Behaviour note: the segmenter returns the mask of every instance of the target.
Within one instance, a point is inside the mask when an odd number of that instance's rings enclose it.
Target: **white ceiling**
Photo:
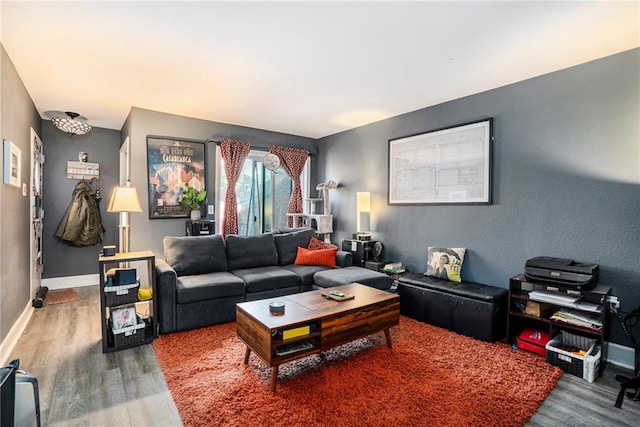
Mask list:
[[[120,130],[132,106],[192,117],[318,138],[382,119],[558,70],[640,46],[640,2],[602,2],[265,2],[61,2],[1,1],[1,40],[41,115],[48,110],[76,111],[87,117],[93,126]]]

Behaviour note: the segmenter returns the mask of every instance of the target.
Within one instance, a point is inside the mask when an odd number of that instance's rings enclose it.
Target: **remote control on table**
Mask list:
[[[337,291],[330,291],[330,294],[338,297],[344,297],[345,294],[341,292]]]

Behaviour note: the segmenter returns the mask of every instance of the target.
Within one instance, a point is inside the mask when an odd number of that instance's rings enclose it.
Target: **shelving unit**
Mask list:
[[[607,337],[607,311],[606,297],[611,293],[611,288],[603,285],[597,285],[593,290],[581,292],[581,298],[601,305],[597,313],[584,311],[577,308],[559,303],[544,303],[552,305],[553,309],[550,314],[539,317],[527,314],[521,310],[518,303],[524,306],[530,300],[529,292],[533,290],[546,290],[547,286],[527,282],[524,275],[520,274],[509,279],[509,306],[507,324],[507,339],[509,343],[513,343],[518,335],[526,328],[533,328],[548,333],[551,338],[558,332],[563,330],[570,333],[595,339],[602,350],[602,357],[600,365],[600,374],[604,371],[606,363],[606,348],[604,344]],[[564,307],[568,307],[583,312],[598,316],[602,324],[602,329],[574,325],[564,322],[550,319],[551,314]]]
[[[100,286],[101,312],[102,342],[102,347],[103,353],[111,352],[150,343],[158,336],[159,329],[157,321],[157,308],[154,299],[156,293],[155,276],[154,272],[155,264],[155,255],[150,251],[138,251],[140,252],[117,253],[113,256],[100,256],[98,262],[99,266]],[[151,289],[152,298],[148,300],[139,301],[136,294],[135,301],[131,303],[121,304],[108,304],[105,291],[107,276],[107,271],[111,268],[135,261],[146,261],[148,282]],[[109,323],[109,317],[113,308],[144,302],[149,306],[149,314],[148,318],[144,319],[145,323],[144,331],[145,337],[143,341],[129,344],[117,345],[110,330]]]

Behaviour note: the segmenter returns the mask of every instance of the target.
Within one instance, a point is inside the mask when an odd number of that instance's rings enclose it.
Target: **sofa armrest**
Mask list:
[[[177,313],[176,299],[177,275],[175,271],[166,261],[156,258],[155,268],[156,280],[156,295],[154,295],[154,302],[158,304],[157,310],[158,318],[158,322],[161,334],[177,331],[177,326],[176,311]]]
[[[348,267],[353,265],[352,254],[351,252],[339,250],[336,253],[336,265],[339,267]]]

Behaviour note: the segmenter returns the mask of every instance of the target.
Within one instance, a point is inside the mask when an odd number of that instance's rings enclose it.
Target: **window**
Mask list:
[[[236,193],[238,204],[238,211],[239,235],[254,235],[287,227],[287,210],[293,187],[293,182],[280,167],[275,173],[265,168],[262,161],[266,151],[251,150],[244,162],[243,167],[236,186]],[[216,230],[221,231],[224,214],[224,203],[227,187],[227,182],[224,170],[224,163],[218,147],[216,153],[216,202]],[[309,196],[309,172],[310,162],[308,158],[301,179],[303,200]]]

